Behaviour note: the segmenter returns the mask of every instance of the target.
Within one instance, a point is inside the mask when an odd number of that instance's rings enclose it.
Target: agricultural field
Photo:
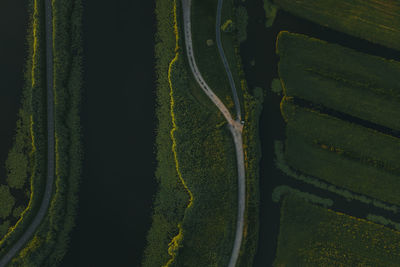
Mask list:
[[[352,116],[398,131],[400,130],[400,107],[398,103],[400,99],[400,86],[396,77],[400,77],[400,63],[392,60],[391,61],[378,57],[365,54],[334,44],[329,43],[303,35],[286,32],[280,32],[277,41],[277,53],[280,57],[278,68],[285,95],[291,97],[297,97]]]
[[[284,197],[281,209],[281,223],[278,241],[277,255],[273,266],[386,266],[397,266],[400,261],[400,232],[395,231],[380,225],[308,203],[301,199],[291,194]]]
[[[295,15],[330,28],[376,43],[395,49],[400,50],[400,3],[395,0],[302,0],[298,1],[290,0],[273,0],[279,7]]]
[[[295,104],[291,101],[284,98],[281,105],[284,118],[287,123],[286,130],[287,136],[293,136],[300,135],[311,144],[318,146],[323,149],[331,151],[350,159],[353,159],[400,176],[400,139],[357,124],[336,118],[327,114],[323,114],[317,111],[299,106]]]

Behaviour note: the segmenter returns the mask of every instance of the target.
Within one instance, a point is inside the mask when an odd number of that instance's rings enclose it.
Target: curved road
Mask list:
[[[245,205],[245,174],[243,150],[242,135],[243,126],[240,121],[241,117],[240,108],[239,104],[235,107],[239,115],[235,121],[226,107],[222,102],[215,94],[207,84],[201,74],[198,68],[195,60],[192,41],[191,24],[191,0],[182,0],[182,4],[184,21],[184,33],[185,37],[186,51],[190,67],[197,82],[206,94],[218,108],[222,113],[227,121],[234,140],[237,160],[238,172],[238,210],[236,231],[234,243],[231,256],[228,267],[235,267],[239,254],[243,236],[244,217]],[[231,81],[234,82],[228,65],[224,63]],[[218,17],[220,20],[220,14],[222,6],[222,0],[219,0]],[[234,94],[237,98],[236,88],[232,87]],[[220,34],[220,28],[217,26],[217,36]],[[221,54],[222,59],[226,61],[225,55]],[[217,20],[217,25],[221,23]]]
[[[19,251],[32,237],[45,216],[49,206],[53,190],[55,163],[54,157],[55,145],[54,111],[53,74],[53,38],[52,15],[52,7],[51,0],[45,0],[45,11],[46,45],[46,68],[47,78],[46,82],[47,86],[47,111],[48,145],[47,179],[45,191],[40,208],[32,222],[21,237],[10,249],[7,253],[0,261],[0,267],[5,267]]]
[[[219,53],[226,71],[232,91],[234,101],[236,109],[237,117],[238,120],[241,120],[241,109],[239,100],[234,80],[227,60],[223,49],[221,38],[221,17],[223,2],[223,0],[219,0],[218,3],[217,9],[216,28],[216,40],[219,51]]]

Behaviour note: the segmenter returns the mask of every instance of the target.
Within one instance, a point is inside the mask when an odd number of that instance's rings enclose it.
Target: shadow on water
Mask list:
[[[156,188],[154,176],[156,164],[154,150],[155,128],[155,117],[154,32],[155,28],[154,13],[154,1],[141,1],[119,0],[112,1],[98,0],[85,0],[84,5],[84,91],[82,117],[84,150],[85,155],[80,193],[78,216],[68,252],[62,266],[66,267],[111,266],[140,266],[141,259],[146,241],[146,235],[151,224],[151,207]]]
[[[348,202],[343,198],[329,192],[321,190],[288,177],[276,168],[274,164],[274,140],[285,140],[285,124],[281,116],[279,105],[281,97],[274,94],[269,90],[272,79],[278,77],[277,70],[278,57],[275,53],[275,46],[277,34],[283,30],[304,34],[330,42],[339,44],[366,53],[400,61],[400,52],[396,51],[338,32],[329,29],[291,15],[280,10],[272,28],[266,28],[262,0],[255,0],[245,2],[249,14],[248,39],[241,47],[241,53],[247,80],[250,88],[258,86],[267,89],[260,121],[260,132],[262,155],[260,166],[260,227],[258,249],[254,263],[255,267],[262,267],[271,266],[275,257],[277,240],[279,229],[280,212],[279,206],[271,200],[272,191],[277,186],[284,184],[324,197],[334,200],[334,205],[333,209],[339,211],[359,217],[364,217],[369,213],[376,213],[386,217],[399,220],[399,216],[391,214],[355,201]],[[255,65],[250,64],[253,60]]]
[[[23,72],[25,60],[27,53],[27,45],[26,37],[28,21],[28,15],[25,1],[3,0],[0,3],[0,79],[1,83],[0,88],[0,182],[5,176],[5,171],[4,164],[9,151],[12,145],[15,132],[17,115],[20,104],[20,96],[24,82]]]

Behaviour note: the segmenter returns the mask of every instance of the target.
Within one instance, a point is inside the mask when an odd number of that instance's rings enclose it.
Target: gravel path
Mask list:
[[[49,206],[53,190],[55,163],[55,154],[54,156],[55,146],[54,114],[53,71],[53,39],[52,16],[52,7],[51,0],[45,0],[45,9],[46,41],[46,59],[47,67],[46,65],[47,81],[47,114],[48,136],[48,152],[47,175],[46,187],[40,208],[34,219],[20,239],[12,246],[8,252],[0,261],[0,267],[5,267],[10,261],[32,237],[45,216]]]
[[[185,37],[186,51],[190,67],[197,82],[206,94],[218,108],[222,113],[227,121],[234,140],[235,146],[238,170],[238,208],[236,232],[231,256],[228,267],[235,267],[238,258],[243,237],[245,202],[245,174],[243,150],[242,135],[243,126],[240,121],[241,117],[240,114],[240,104],[236,104],[236,110],[239,115],[236,120],[233,119],[229,111],[219,98],[215,94],[207,84],[201,74],[197,66],[193,50],[191,27],[191,0],[182,0],[182,4],[184,21],[184,33]],[[217,23],[217,37],[218,35],[220,22],[219,22],[222,5],[222,0],[219,0],[218,6]],[[229,77],[233,83],[233,79],[229,69],[229,65],[224,63]],[[237,99],[236,89],[233,84],[232,90],[234,91],[235,99]],[[226,60],[225,55],[221,54],[221,58]]]

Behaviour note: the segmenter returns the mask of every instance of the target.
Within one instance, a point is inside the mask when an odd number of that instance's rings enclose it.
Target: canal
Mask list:
[[[85,0],[84,5],[84,76],[82,122],[83,128],[84,159],[82,181],[80,189],[78,214],[69,249],[62,266],[69,267],[106,266],[139,266],[146,242],[146,235],[151,224],[151,210],[156,188],[154,176],[156,163],[154,148],[156,119],[155,114],[154,36],[155,28],[154,1],[107,0]]]
[[[20,107],[20,100],[24,79],[23,75],[24,71],[24,66],[28,48],[26,39],[28,22],[28,17],[26,5],[25,1],[3,0],[0,3],[0,79],[1,83],[0,88],[0,183],[5,182],[5,161],[12,145],[15,133],[17,114]]]

